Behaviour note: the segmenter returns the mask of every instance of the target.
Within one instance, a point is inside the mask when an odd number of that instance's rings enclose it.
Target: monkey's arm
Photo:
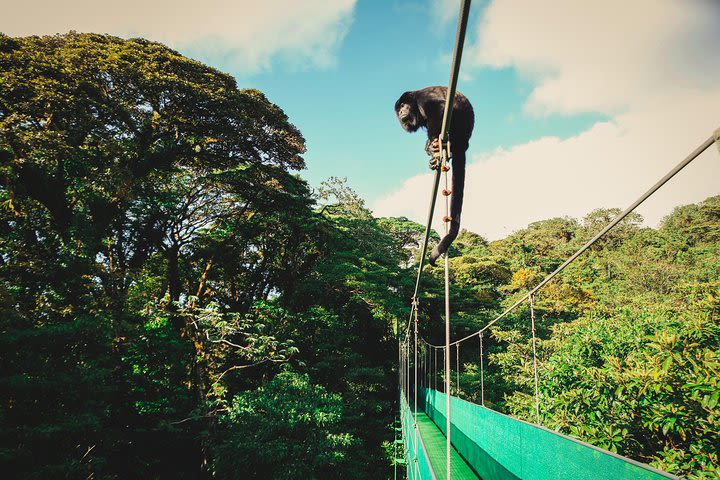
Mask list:
[[[440,147],[438,142],[438,138],[441,132],[444,103],[441,96],[438,96],[436,92],[432,91],[424,91],[418,97],[418,107],[425,120],[428,139],[425,146],[426,153],[431,157],[430,164],[431,169],[437,168],[440,155]]]
[[[445,100],[441,90],[437,88],[428,88],[420,91],[416,98],[421,115],[424,117],[427,130],[428,138],[431,141],[438,138],[441,132],[443,115]]]

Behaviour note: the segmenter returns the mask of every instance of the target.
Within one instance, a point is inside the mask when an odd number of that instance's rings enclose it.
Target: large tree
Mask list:
[[[11,471],[39,477],[75,476],[152,475],[170,457],[177,472],[195,472],[201,461],[194,446],[199,433],[206,447],[213,427],[212,394],[220,377],[248,365],[285,359],[294,349],[254,327],[252,302],[292,289],[314,253],[312,200],[307,185],[287,171],[303,168],[304,139],[282,111],[257,90],[240,90],[232,77],[183,56],[163,45],[139,39],[127,40],[101,35],[74,34],[20,38],[0,37],[0,311],[1,350],[0,459]],[[149,455],[146,447],[162,438],[164,444]],[[185,419],[207,419],[200,424]],[[160,429],[171,437],[156,436]]]

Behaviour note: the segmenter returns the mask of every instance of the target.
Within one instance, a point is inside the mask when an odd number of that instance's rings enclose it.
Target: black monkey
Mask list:
[[[452,179],[452,192],[450,210],[450,227],[447,235],[442,239],[429,256],[429,263],[434,266],[436,259],[446,251],[457,236],[459,231],[464,192],[466,155],[474,124],[474,112],[472,106],[466,97],[459,92],[455,93],[452,118],[449,136],[453,170]],[[428,139],[425,150],[432,157],[436,156],[439,150],[437,140],[440,135],[447,91],[447,87],[439,86],[431,86],[420,90],[405,92],[395,103],[395,112],[404,130],[414,132],[423,127],[427,129]],[[436,166],[435,160],[430,160],[431,168]]]

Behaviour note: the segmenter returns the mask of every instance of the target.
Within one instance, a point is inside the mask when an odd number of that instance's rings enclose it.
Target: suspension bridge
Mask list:
[[[477,331],[458,340],[450,341],[449,261],[446,253],[444,261],[445,299],[445,345],[432,344],[418,334],[419,291],[440,178],[443,174],[446,187],[449,156],[447,141],[451,123],[453,105],[471,0],[462,0],[440,139],[442,168],[436,168],[412,301],[410,318],[398,337],[399,417],[396,424],[395,457],[395,478],[404,477],[414,480],[420,479],[547,480],[553,479],[594,480],[599,478],[653,480],[679,478],[639,462],[561,434],[540,425],[540,399],[538,381],[534,300],[537,293],[648,198],[714,143],[720,147],[720,128],[551,273],[508,308]],[[485,406],[484,383],[485,354],[483,344],[490,327],[522,305],[528,305],[533,360],[535,423],[526,422],[494,411]],[[460,398],[460,346],[470,341],[476,342],[480,365],[480,405]],[[455,381],[453,386],[452,375],[453,352],[455,357]],[[446,217],[450,201],[445,196]]]

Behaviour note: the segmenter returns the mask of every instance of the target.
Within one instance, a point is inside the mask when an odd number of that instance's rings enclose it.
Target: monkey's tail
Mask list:
[[[431,265],[435,265],[436,259],[446,252],[459,233],[460,227],[460,219],[463,205],[466,161],[465,149],[458,152],[453,152],[452,165],[452,188],[450,208],[450,227],[448,232],[429,255],[428,260]]]

